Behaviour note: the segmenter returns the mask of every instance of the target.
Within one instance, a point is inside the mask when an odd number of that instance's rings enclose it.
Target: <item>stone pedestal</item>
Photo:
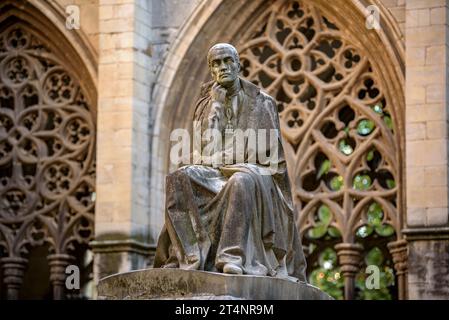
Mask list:
[[[113,275],[100,280],[98,287],[98,299],[216,299],[237,300],[241,299],[262,300],[331,300],[330,296],[313,286],[302,282],[296,283],[292,281],[270,277],[237,275],[230,275],[210,272],[174,269],[146,269]]]

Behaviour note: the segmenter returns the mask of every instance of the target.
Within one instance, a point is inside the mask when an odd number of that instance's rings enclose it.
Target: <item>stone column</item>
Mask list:
[[[94,282],[107,275],[146,267],[148,256],[154,242],[149,232],[149,167],[150,159],[149,122],[149,106],[152,76],[150,68],[151,58],[150,26],[152,0],[99,0],[99,71],[97,149],[97,173],[95,225],[95,241],[91,242],[94,253]]]
[[[17,257],[6,257],[0,259],[0,263],[2,264],[3,274],[3,282],[6,288],[6,298],[9,300],[15,300],[19,299],[19,292],[23,282],[23,279],[28,260],[23,258]]]
[[[354,300],[355,282],[355,277],[360,269],[361,255],[363,250],[363,246],[359,244],[344,243],[340,243],[335,246],[335,250],[336,248],[339,263],[345,282],[345,300]]]
[[[409,243],[409,268],[408,285],[409,299],[419,299],[449,297],[449,277],[447,263],[449,249],[448,200],[449,195],[448,180],[448,66],[448,0],[407,0],[405,29],[406,47],[406,177],[407,199],[407,227],[404,233]],[[437,252],[447,252],[442,254]]]
[[[53,289],[53,300],[61,300],[65,299],[65,282],[67,276],[65,272],[66,268],[74,259],[72,256],[65,254],[52,254],[47,257],[50,269],[50,281],[52,285]]]
[[[398,287],[399,299],[403,300],[407,298],[407,270],[408,272],[407,264],[408,260],[407,255],[407,242],[402,239],[400,240],[389,243],[387,246],[392,257],[395,272],[397,276],[398,280]]]

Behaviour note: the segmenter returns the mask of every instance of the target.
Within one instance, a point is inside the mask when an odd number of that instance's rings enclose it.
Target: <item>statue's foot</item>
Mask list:
[[[176,263],[172,262],[173,263],[169,263],[162,266],[162,268],[166,268],[169,269],[173,268],[177,268],[180,266]]]
[[[292,281],[295,282],[299,282],[299,279],[295,277],[283,274],[278,274],[277,273],[276,278]]]
[[[231,263],[228,263],[224,265],[223,269],[223,273],[230,274],[235,274],[239,275],[243,274],[243,269],[240,267],[236,265]]]

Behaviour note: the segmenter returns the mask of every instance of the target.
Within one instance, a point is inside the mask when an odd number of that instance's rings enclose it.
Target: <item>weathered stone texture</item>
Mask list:
[[[448,51],[447,42],[447,1],[429,1],[414,0],[406,2],[405,40],[406,48],[406,159],[407,203],[407,224],[412,227],[419,226],[444,225],[448,223],[448,200],[449,193],[447,180],[448,170],[448,148],[447,108],[448,102],[446,85],[448,81],[447,64]]]
[[[97,53],[99,50],[99,5],[101,0],[54,0],[65,12],[66,7],[70,5],[75,5],[79,7],[80,11],[80,28],[88,37],[89,41],[94,48]]]
[[[380,0],[381,3],[390,11],[397,23],[403,35],[405,34],[405,23],[406,15],[405,4],[405,0]]]
[[[449,299],[449,240],[434,240],[432,241],[414,241],[409,244],[409,259],[408,263],[409,267],[409,299]]]
[[[105,236],[119,233],[126,236],[121,240],[132,239],[144,245],[150,243],[149,220],[150,205],[148,196],[150,152],[149,115],[150,93],[153,76],[151,69],[151,44],[152,36],[150,28],[151,18],[151,1],[112,1],[106,0],[99,3],[99,13],[100,46],[99,55],[99,97],[98,120],[97,176],[96,238],[100,243]],[[130,255],[113,266],[117,269],[105,268],[111,273],[135,268],[136,263],[127,263],[132,255],[141,258],[137,265],[145,265],[148,254],[123,252],[117,249],[117,254]],[[104,274],[103,256],[111,256],[110,253],[98,252],[96,256],[96,276]]]
[[[269,277],[237,275],[228,275],[210,272],[174,269],[147,269],[110,276],[101,280],[98,287],[98,298],[107,300],[120,299],[141,299],[145,300],[152,299],[212,299],[216,298],[225,299],[278,300],[331,300],[332,298],[317,288],[305,283],[286,280]]]

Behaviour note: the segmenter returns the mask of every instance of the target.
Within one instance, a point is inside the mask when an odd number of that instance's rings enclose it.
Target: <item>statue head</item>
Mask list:
[[[235,47],[229,44],[225,43],[218,43],[211,47],[209,50],[207,58],[208,60],[209,69],[214,80],[224,87],[228,87],[232,85],[238,78],[238,74],[240,70],[240,62],[238,53]]]

